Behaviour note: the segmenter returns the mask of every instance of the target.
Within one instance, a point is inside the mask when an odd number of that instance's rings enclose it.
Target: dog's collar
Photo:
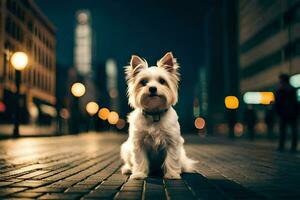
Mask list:
[[[142,112],[144,116],[148,116],[151,117],[153,122],[159,122],[162,114],[166,113],[168,110],[169,109],[163,109],[165,110],[155,111],[157,112],[152,112],[144,110],[142,110]]]

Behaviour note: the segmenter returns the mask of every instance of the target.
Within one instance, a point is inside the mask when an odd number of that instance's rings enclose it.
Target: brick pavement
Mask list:
[[[208,138],[202,139],[196,136],[186,138],[188,142],[186,146],[189,155],[200,161],[198,165],[199,174],[183,174],[181,180],[165,180],[160,177],[150,177],[145,180],[130,180],[120,172],[121,161],[119,157],[119,146],[126,137],[111,133],[109,134],[84,134],[77,136],[72,136],[41,138],[28,138],[0,141],[0,199],[7,199],[130,199],[254,199],[300,199],[300,154],[281,153],[274,151],[275,146],[270,143],[256,143],[241,141],[231,141],[215,138]]]

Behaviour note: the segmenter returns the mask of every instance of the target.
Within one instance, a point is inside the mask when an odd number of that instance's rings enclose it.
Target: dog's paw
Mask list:
[[[147,178],[147,174],[143,173],[135,173],[131,175],[130,178],[131,179],[133,179],[138,180]]]
[[[168,173],[164,175],[164,178],[167,179],[181,179],[181,178],[180,174],[175,174],[177,173],[172,174]]]
[[[124,165],[121,169],[121,173],[124,175],[132,174],[131,173],[131,169],[126,165]]]

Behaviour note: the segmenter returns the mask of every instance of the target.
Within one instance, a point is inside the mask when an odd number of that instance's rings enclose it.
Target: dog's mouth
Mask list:
[[[155,93],[156,94],[152,93],[151,93],[150,92],[149,97],[159,97],[159,95]]]

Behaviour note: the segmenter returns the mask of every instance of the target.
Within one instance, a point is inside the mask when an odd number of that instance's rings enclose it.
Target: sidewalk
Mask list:
[[[150,177],[145,180],[130,180],[120,173],[121,161],[119,155],[120,144],[126,139],[126,135],[114,133],[102,133],[98,134],[81,134],[77,136],[68,136],[44,138],[25,138],[0,141],[0,199],[24,198],[55,199],[186,199],[300,199],[300,193],[298,187],[300,183],[300,155],[274,151],[274,147],[266,143],[242,141],[231,141],[226,139],[192,136],[186,137],[187,144],[186,148],[189,155],[199,161],[198,166],[199,173],[191,174],[183,174],[181,180],[166,180],[159,177]]]
[[[20,125],[19,129],[20,131],[20,135],[28,137],[29,136],[48,136],[55,135],[56,131],[56,130],[55,126],[46,126],[28,125]],[[0,139],[3,138],[8,138],[12,136],[14,126],[11,124],[0,124]]]

